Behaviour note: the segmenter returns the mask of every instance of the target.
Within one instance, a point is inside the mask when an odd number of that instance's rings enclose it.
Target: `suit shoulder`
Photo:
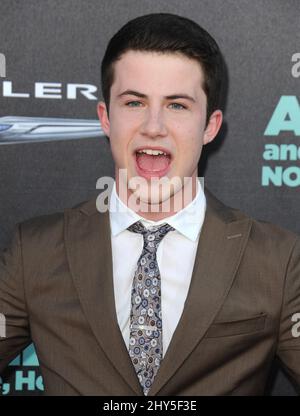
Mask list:
[[[289,259],[292,253],[295,249],[299,251],[300,249],[300,236],[297,234],[280,226],[267,221],[262,220],[252,219],[252,228],[250,238],[261,250],[269,255],[276,253],[278,262],[284,262],[285,259]]]
[[[251,224],[250,241],[255,245],[257,249],[269,254],[276,253],[280,253],[284,256],[289,255],[296,245],[300,245],[300,236],[294,232],[272,222],[255,218],[236,208],[229,208],[234,219],[235,220],[248,220]]]
[[[222,220],[228,223],[238,221],[250,221],[251,224],[250,241],[254,242],[256,247],[265,248],[269,251],[280,249],[280,251],[285,252],[289,251],[298,243],[299,245],[300,236],[294,232],[293,232],[273,223],[250,216],[238,208],[231,207],[226,205],[212,194],[209,190],[206,190],[206,195],[209,208],[213,210]]]
[[[231,211],[236,220],[244,220],[248,219],[251,223],[251,232],[250,236],[258,241],[268,241],[282,245],[287,245],[285,244],[294,245],[299,239],[300,241],[300,236],[294,232],[272,222],[261,219],[255,218],[247,214],[241,210],[234,208],[230,208]]]
[[[94,211],[97,212],[96,207],[95,198],[83,201],[71,207],[65,208],[59,211],[30,218],[24,221],[19,224],[21,232],[27,236],[32,236],[37,233],[41,237],[45,232],[50,238],[51,233],[55,233],[59,232],[63,233],[64,224],[66,215],[76,215],[82,212],[88,211],[91,215],[93,211],[93,206],[95,207]]]
[[[300,236],[296,233],[285,228],[279,225],[272,223],[268,221],[251,218],[253,225],[254,230],[262,235],[265,235],[270,237],[271,238],[279,238],[282,240],[288,240],[295,241],[300,238]]]

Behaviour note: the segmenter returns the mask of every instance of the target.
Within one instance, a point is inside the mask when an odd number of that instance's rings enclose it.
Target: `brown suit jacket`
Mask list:
[[[263,395],[272,360],[277,355],[295,381],[300,387],[300,338],[292,335],[292,316],[300,311],[300,242],[297,236],[274,225],[254,220],[237,210],[226,207],[207,191],[207,210],[199,242],[191,283],[183,312],[149,395]],[[35,345],[45,385],[45,395],[143,395],[117,322],[114,300],[109,214],[99,214],[93,200],[60,213],[33,219],[18,225],[12,246],[0,256],[0,310],[7,318],[7,338],[0,338],[0,373],[15,356],[32,341]]]

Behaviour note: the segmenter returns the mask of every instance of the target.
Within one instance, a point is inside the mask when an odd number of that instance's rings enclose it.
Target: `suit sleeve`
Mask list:
[[[286,273],[286,277],[282,307],[277,354],[283,366],[297,386],[300,392],[300,239],[298,239],[295,244],[291,254]]]
[[[14,358],[31,342],[27,310],[25,301],[23,275],[22,254],[20,231],[20,226],[16,226],[12,242],[9,248],[0,253],[0,375],[10,362]]]

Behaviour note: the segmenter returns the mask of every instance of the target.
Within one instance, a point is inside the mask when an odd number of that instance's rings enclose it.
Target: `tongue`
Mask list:
[[[167,168],[170,162],[170,158],[168,156],[162,155],[157,155],[157,156],[145,154],[137,154],[137,162],[140,168],[147,171],[161,171]]]

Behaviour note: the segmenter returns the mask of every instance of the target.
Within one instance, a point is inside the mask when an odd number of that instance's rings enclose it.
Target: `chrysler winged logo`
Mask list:
[[[0,117],[0,144],[20,143],[29,142],[54,141],[61,140],[90,138],[104,136],[104,133],[98,120],[78,119],[51,118],[33,117],[14,117],[6,116],[4,117]]]

